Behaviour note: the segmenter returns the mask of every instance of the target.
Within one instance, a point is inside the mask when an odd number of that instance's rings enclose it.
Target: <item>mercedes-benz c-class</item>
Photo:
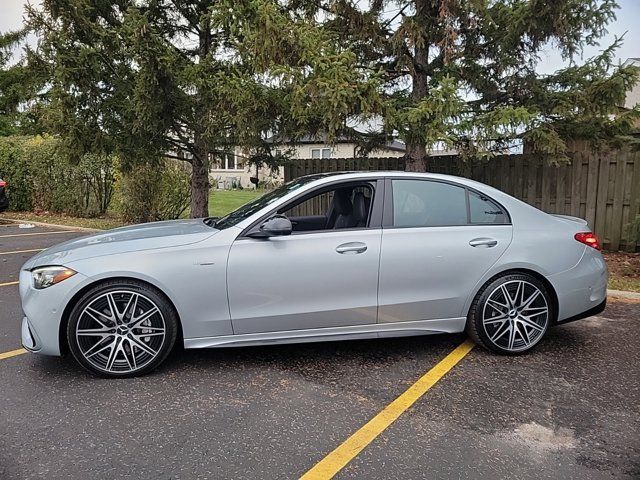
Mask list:
[[[498,354],[518,354],[532,349],[552,326],[601,312],[606,302],[607,271],[598,239],[583,219],[547,214],[496,189],[468,179],[442,175],[395,172],[360,172],[310,175],[293,180],[221,218],[167,221],[120,228],[62,243],[32,257],[21,269],[20,290],[23,308],[22,341],[25,348],[38,354],[59,355],[69,351],[82,366],[97,374],[115,377],[143,374],[159,366],[179,341],[186,348],[224,347],[465,332],[476,342]]]

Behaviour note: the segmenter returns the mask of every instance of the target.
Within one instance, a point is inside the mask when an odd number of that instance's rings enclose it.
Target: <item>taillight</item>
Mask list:
[[[601,250],[601,244],[599,239],[595,233],[591,232],[581,232],[574,234],[574,238],[578,241],[597,250]]]
[[[6,186],[6,182],[1,180],[0,181],[0,187],[4,187]]]

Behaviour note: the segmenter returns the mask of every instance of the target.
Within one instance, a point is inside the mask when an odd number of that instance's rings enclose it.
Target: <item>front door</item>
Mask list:
[[[241,237],[233,244],[229,255],[227,280],[230,310],[234,334],[241,334],[373,324],[377,321],[378,272],[382,231],[380,226],[371,223],[375,200],[375,183],[337,184],[295,201],[273,213],[285,214],[292,222],[294,229],[292,235],[260,239]]]

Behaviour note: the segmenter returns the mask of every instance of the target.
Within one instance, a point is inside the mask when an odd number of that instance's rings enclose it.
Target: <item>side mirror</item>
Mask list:
[[[267,237],[276,236],[284,236],[292,234],[293,227],[291,221],[284,215],[276,215],[266,220],[260,227],[260,231]]]

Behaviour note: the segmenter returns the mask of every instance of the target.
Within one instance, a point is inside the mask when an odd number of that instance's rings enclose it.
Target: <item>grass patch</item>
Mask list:
[[[215,217],[221,217],[256,198],[264,194],[266,190],[255,190],[246,189],[242,190],[212,190],[209,195],[209,215]]]
[[[114,214],[101,218],[84,218],[74,217],[58,214],[23,212],[5,212],[0,214],[0,218],[20,220],[26,222],[34,221],[51,224],[66,225],[72,227],[80,227],[106,230],[119,227],[127,224],[120,218]],[[221,217],[254,199],[264,194],[265,190],[246,190],[237,190],[211,191],[209,198],[209,215],[216,217]],[[189,215],[187,211],[185,217]]]
[[[23,221],[27,223],[31,221],[44,223],[96,229],[110,229],[120,227],[125,223],[117,217],[95,218],[81,218],[55,214],[43,213],[39,214],[28,212],[6,212],[0,214],[0,218],[19,220]]]
[[[608,287],[612,289],[629,291],[640,292],[640,253],[608,252],[603,252],[610,274]]]
[[[640,278],[619,277],[611,275],[609,279],[608,286],[611,289],[635,292],[640,293]]]

